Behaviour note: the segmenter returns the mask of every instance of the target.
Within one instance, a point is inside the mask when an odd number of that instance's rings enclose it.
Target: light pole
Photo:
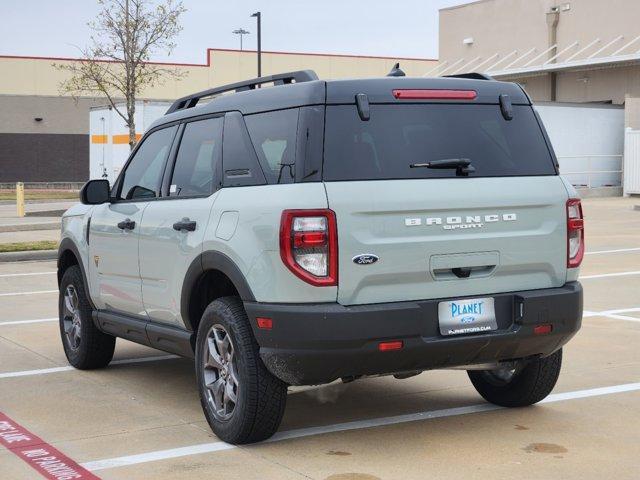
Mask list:
[[[258,77],[262,76],[261,75],[261,12],[258,11],[251,15],[251,17],[256,17],[257,21],[257,61]]]
[[[232,33],[240,36],[240,49],[242,52],[243,48],[243,35],[250,34],[250,32],[242,28],[241,28],[234,30]]]

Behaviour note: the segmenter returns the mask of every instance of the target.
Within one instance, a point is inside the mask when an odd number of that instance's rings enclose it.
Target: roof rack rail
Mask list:
[[[490,80],[495,80],[494,78],[488,75],[482,73],[472,72],[468,72],[470,73],[465,73],[449,75],[445,75],[442,77],[455,78],[464,78],[468,79],[487,80],[492,81]]]
[[[276,85],[280,85],[318,80],[318,77],[313,70],[301,70],[297,71],[260,77],[259,77],[198,92],[181,98],[175,101],[170,107],[165,114],[173,113],[177,111],[195,107],[200,99],[228,92],[239,92],[249,90],[254,90],[257,86],[268,83],[273,83]]]

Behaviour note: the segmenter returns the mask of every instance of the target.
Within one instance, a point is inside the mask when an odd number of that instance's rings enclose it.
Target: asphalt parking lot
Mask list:
[[[0,412],[99,478],[108,479],[165,479],[174,478],[277,479],[302,478],[344,480],[455,478],[509,479],[594,478],[640,479],[640,211],[632,210],[638,199],[585,199],[587,250],[580,277],[585,290],[585,312],[582,330],[565,348],[563,370],[553,394],[541,404],[523,409],[503,409],[486,404],[471,386],[464,371],[432,371],[403,381],[387,377],[361,380],[354,383],[291,391],[280,432],[268,443],[238,447],[220,443],[210,431],[200,408],[191,362],[118,339],[114,361],[106,370],[76,371],[67,365],[58,334],[55,262],[0,264]],[[44,478],[9,448],[0,447],[0,479]]]

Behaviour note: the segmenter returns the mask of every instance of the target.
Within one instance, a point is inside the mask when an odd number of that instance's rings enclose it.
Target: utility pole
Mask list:
[[[257,21],[257,63],[258,77],[261,77],[261,12],[258,11],[251,15],[251,17],[256,17]]]
[[[240,49],[242,52],[243,48],[243,35],[250,34],[250,32],[242,28],[241,28],[234,30],[232,33],[239,35],[240,39]]]

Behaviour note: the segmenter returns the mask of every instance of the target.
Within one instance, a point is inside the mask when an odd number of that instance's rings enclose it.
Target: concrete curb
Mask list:
[[[50,230],[60,230],[61,226],[61,222],[48,222],[46,223],[30,223],[18,224],[0,225],[0,233],[10,232],[25,231]]]
[[[66,210],[67,209],[59,209],[57,210],[42,210],[29,212],[29,211],[26,212],[26,216],[29,217],[62,217],[62,216]]]
[[[0,263],[9,262],[31,261],[44,260],[53,260],[57,258],[58,250],[39,250],[35,251],[10,252],[0,253]]]

